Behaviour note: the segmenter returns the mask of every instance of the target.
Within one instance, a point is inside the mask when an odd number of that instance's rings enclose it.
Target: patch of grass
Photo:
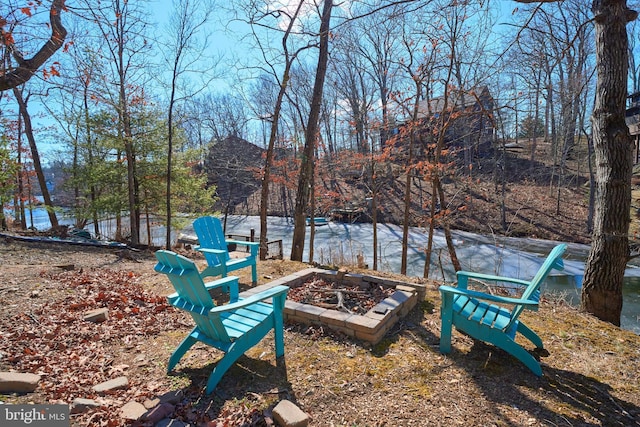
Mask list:
[[[169,388],[172,390],[177,390],[187,388],[191,386],[192,382],[191,378],[187,374],[177,373],[172,374],[167,376],[169,384]]]

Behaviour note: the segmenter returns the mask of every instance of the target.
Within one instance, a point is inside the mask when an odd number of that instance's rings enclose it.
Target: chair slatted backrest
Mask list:
[[[550,273],[552,269],[562,270],[564,267],[564,263],[562,257],[567,247],[567,244],[560,244],[555,246],[539,269],[527,288],[522,293],[521,298],[536,301],[540,301],[541,285]],[[511,312],[511,324],[515,321],[524,309],[526,307],[522,305],[515,305]]]
[[[204,248],[221,250],[225,253],[219,257],[214,254],[204,252],[204,255],[210,265],[214,265],[223,264],[230,259],[222,225],[219,218],[211,216],[204,216],[196,219],[193,224],[194,230],[198,238],[200,247]]]
[[[167,250],[160,250],[155,253],[158,260],[155,271],[166,274],[170,280],[177,293],[168,297],[171,304],[177,307],[189,311],[200,331],[212,339],[219,341],[229,341],[229,337],[220,320],[219,316],[211,316],[208,311],[216,306],[214,302],[206,288],[194,262],[187,258]]]

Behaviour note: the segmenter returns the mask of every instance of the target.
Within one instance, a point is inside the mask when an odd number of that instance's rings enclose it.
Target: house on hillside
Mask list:
[[[419,140],[418,153],[424,153],[431,144],[435,143],[438,136],[438,131],[441,127],[445,127],[444,140],[446,148],[457,157],[465,159],[465,163],[470,163],[473,158],[490,155],[495,132],[495,127],[493,118],[494,106],[494,100],[487,86],[482,86],[478,90],[464,91],[455,91],[450,94],[447,103],[443,97],[431,98],[420,103],[418,109],[418,123],[405,122],[401,125],[396,133],[400,135],[408,135],[409,126],[417,126],[419,130],[418,134]]]
[[[243,139],[235,136],[231,136],[219,141],[213,142],[205,159],[204,169],[208,176],[208,184],[216,186],[216,192],[219,198],[213,209],[232,214],[238,206],[246,204],[249,197],[261,187],[259,172],[264,162],[263,155],[263,149]]]

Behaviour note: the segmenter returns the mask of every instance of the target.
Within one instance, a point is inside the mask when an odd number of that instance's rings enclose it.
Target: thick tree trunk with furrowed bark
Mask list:
[[[627,8],[626,0],[594,0],[592,7],[595,22],[597,79],[595,104],[592,118],[595,159],[595,211],[591,250],[586,263],[581,304],[583,310],[611,323],[619,326],[622,307],[622,288],[624,273],[629,254],[628,235],[630,220],[632,157],[632,142],[625,121],[625,110],[627,93],[628,43],[626,24],[638,15]]]

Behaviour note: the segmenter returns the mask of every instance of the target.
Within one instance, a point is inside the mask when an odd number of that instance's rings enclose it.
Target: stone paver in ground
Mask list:
[[[121,409],[121,415],[123,419],[130,420],[138,420],[148,411],[141,403],[134,401],[130,401],[124,405]]]
[[[285,399],[278,403],[273,410],[273,417],[281,427],[307,427],[310,419],[309,415],[304,412],[293,403],[290,401]]]
[[[7,372],[0,372],[0,392],[5,393],[29,393],[35,391],[41,378],[39,375],[29,373]]]
[[[93,390],[98,393],[102,393],[107,391],[121,389],[128,387],[128,378],[125,376],[121,376],[105,382],[93,386]]]

